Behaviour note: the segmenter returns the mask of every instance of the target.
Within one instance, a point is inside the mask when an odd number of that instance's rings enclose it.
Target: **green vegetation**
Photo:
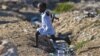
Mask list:
[[[53,12],[56,13],[60,13],[69,11],[73,10],[74,6],[73,4],[69,3],[58,3],[56,8],[55,8]]]
[[[83,41],[76,44],[76,50],[81,48],[88,42],[89,42],[89,40],[87,41]]]
[[[100,14],[100,10],[97,10],[97,14]]]

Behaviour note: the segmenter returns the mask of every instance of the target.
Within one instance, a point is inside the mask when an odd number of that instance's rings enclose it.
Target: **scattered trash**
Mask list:
[[[52,45],[55,47],[55,52],[54,53],[50,53],[49,56],[75,56],[75,54],[73,50],[71,49],[73,48],[69,48],[69,45],[63,40],[57,40],[55,44]],[[53,43],[53,42],[52,41],[52,43]]]

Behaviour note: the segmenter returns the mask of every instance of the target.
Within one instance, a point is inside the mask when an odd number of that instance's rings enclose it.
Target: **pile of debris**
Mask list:
[[[100,6],[99,8],[100,4],[98,3],[86,2],[88,3],[83,3],[79,4],[81,3],[77,4],[77,9],[73,11],[74,16],[75,15],[74,19],[78,20],[79,21],[80,21],[85,18],[94,18],[99,19],[100,17],[99,10],[100,12]]]

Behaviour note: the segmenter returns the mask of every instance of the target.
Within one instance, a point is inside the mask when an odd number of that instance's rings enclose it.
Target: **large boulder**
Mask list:
[[[18,56],[17,49],[14,44],[10,42],[7,40],[1,40],[0,43],[0,56]]]

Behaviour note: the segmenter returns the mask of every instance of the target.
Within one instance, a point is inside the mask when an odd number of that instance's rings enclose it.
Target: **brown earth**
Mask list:
[[[0,39],[7,39],[14,43],[17,47],[18,49],[19,56],[47,56],[45,51],[41,49],[35,48],[32,46],[35,45],[35,41],[32,41],[32,40],[34,37],[35,30],[32,26],[31,23],[30,23],[26,21],[20,20],[19,18],[13,17],[8,17],[10,16],[6,17],[0,17],[0,33],[1,31],[0,35]]]
[[[100,18],[95,17],[93,18],[90,17],[86,18],[75,19],[77,16],[77,14],[75,14],[72,12],[68,12],[66,13],[60,14],[59,18],[60,16],[60,20],[59,24],[58,21],[56,25],[55,23],[56,28],[55,26],[57,32],[60,32],[64,34],[68,32],[72,32],[72,37],[73,35],[72,41],[72,45],[73,43],[76,47],[77,49],[77,45],[79,46],[77,50],[76,51],[76,56],[99,56],[100,54],[99,50],[100,52]],[[77,44],[79,43],[80,43],[82,44]],[[83,46],[80,46],[81,45]]]
[[[54,24],[53,24],[57,33],[60,32],[63,34],[65,34],[69,32],[70,32],[73,34],[70,36],[74,37],[70,40],[72,40],[72,45],[73,43],[76,47],[78,44],[76,43],[79,43],[83,41],[89,41],[85,43],[83,47],[82,45],[82,47],[77,49],[76,51],[76,55],[79,56],[92,56],[90,55],[95,56],[99,56],[100,54],[100,47],[99,49],[100,45],[100,19],[98,18],[84,18],[80,20],[81,19],[75,19],[75,18],[77,15],[72,12],[65,12],[67,13],[63,13],[59,15],[60,20],[59,21],[55,21]],[[36,28],[34,28],[32,24],[30,22],[21,20],[20,18],[8,16],[9,17],[2,17],[4,16],[0,17],[0,39],[7,39],[14,43],[17,46],[18,50],[19,56],[46,56],[49,54],[43,49],[45,47],[42,46],[43,48],[37,48],[33,47],[35,45],[35,41],[33,40],[35,40],[34,33],[36,32]]]

